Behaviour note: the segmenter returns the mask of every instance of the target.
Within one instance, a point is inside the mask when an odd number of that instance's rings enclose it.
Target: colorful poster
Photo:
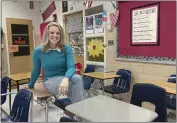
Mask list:
[[[86,16],[86,33],[93,33],[93,16]]]
[[[102,33],[103,31],[103,21],[102,20],[103,14],[102,13],[100,14],[95,15],[95,33]]]

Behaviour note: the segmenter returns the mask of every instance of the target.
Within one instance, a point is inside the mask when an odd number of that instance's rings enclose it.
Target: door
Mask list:
[[[6,21],[7,25],[7,29],[8,45],[18,45],[18,52],[10,53],[9,54],[10,70],[10,74],[21,73],[26,72],[30,72],[32,68],[32,53],[34,49],[32,29],[32,20],[21,19],[11,18],[7,18]]]

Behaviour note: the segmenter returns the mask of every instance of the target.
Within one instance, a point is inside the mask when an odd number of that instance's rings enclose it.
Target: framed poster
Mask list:
[[[88,34],[92,33],[93,34],[94,33],[93,28],[93,22],[94,16],[92,15],[90,16],[86,16],[86,22],[85,20],[86,24],[86,33]]]
[[[159,16],[160,10],[159,12],[160,6],[159,2],[154,4],[149,4],[147,5],[134,8],[133,7],[130,11],[131,21],[130,20],[131,26],[131,30],[130,28],[131,36],[131,44],[132,46],[137,45],[143,46],[141,45],[159,45],[159,26],[160,28],[159,21]]]

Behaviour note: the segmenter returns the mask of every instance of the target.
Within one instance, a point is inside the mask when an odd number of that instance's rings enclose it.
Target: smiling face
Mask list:
[[[48,36],[51,48],[56,48],[58,43],[60,42],[60,31],[58,27],[56,26],[50,26],[48,29]]]

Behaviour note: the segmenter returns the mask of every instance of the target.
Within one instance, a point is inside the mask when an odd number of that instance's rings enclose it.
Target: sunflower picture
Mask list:
[[[104,55],[104,53],[103,49],[104,51],[103,43],[102,39],[100,42],[98,39],[90,39],[92,40],[88,41],[88,44],[87,49],[89,57],[91,57],[96,58],[97,56],[97,58]]]

